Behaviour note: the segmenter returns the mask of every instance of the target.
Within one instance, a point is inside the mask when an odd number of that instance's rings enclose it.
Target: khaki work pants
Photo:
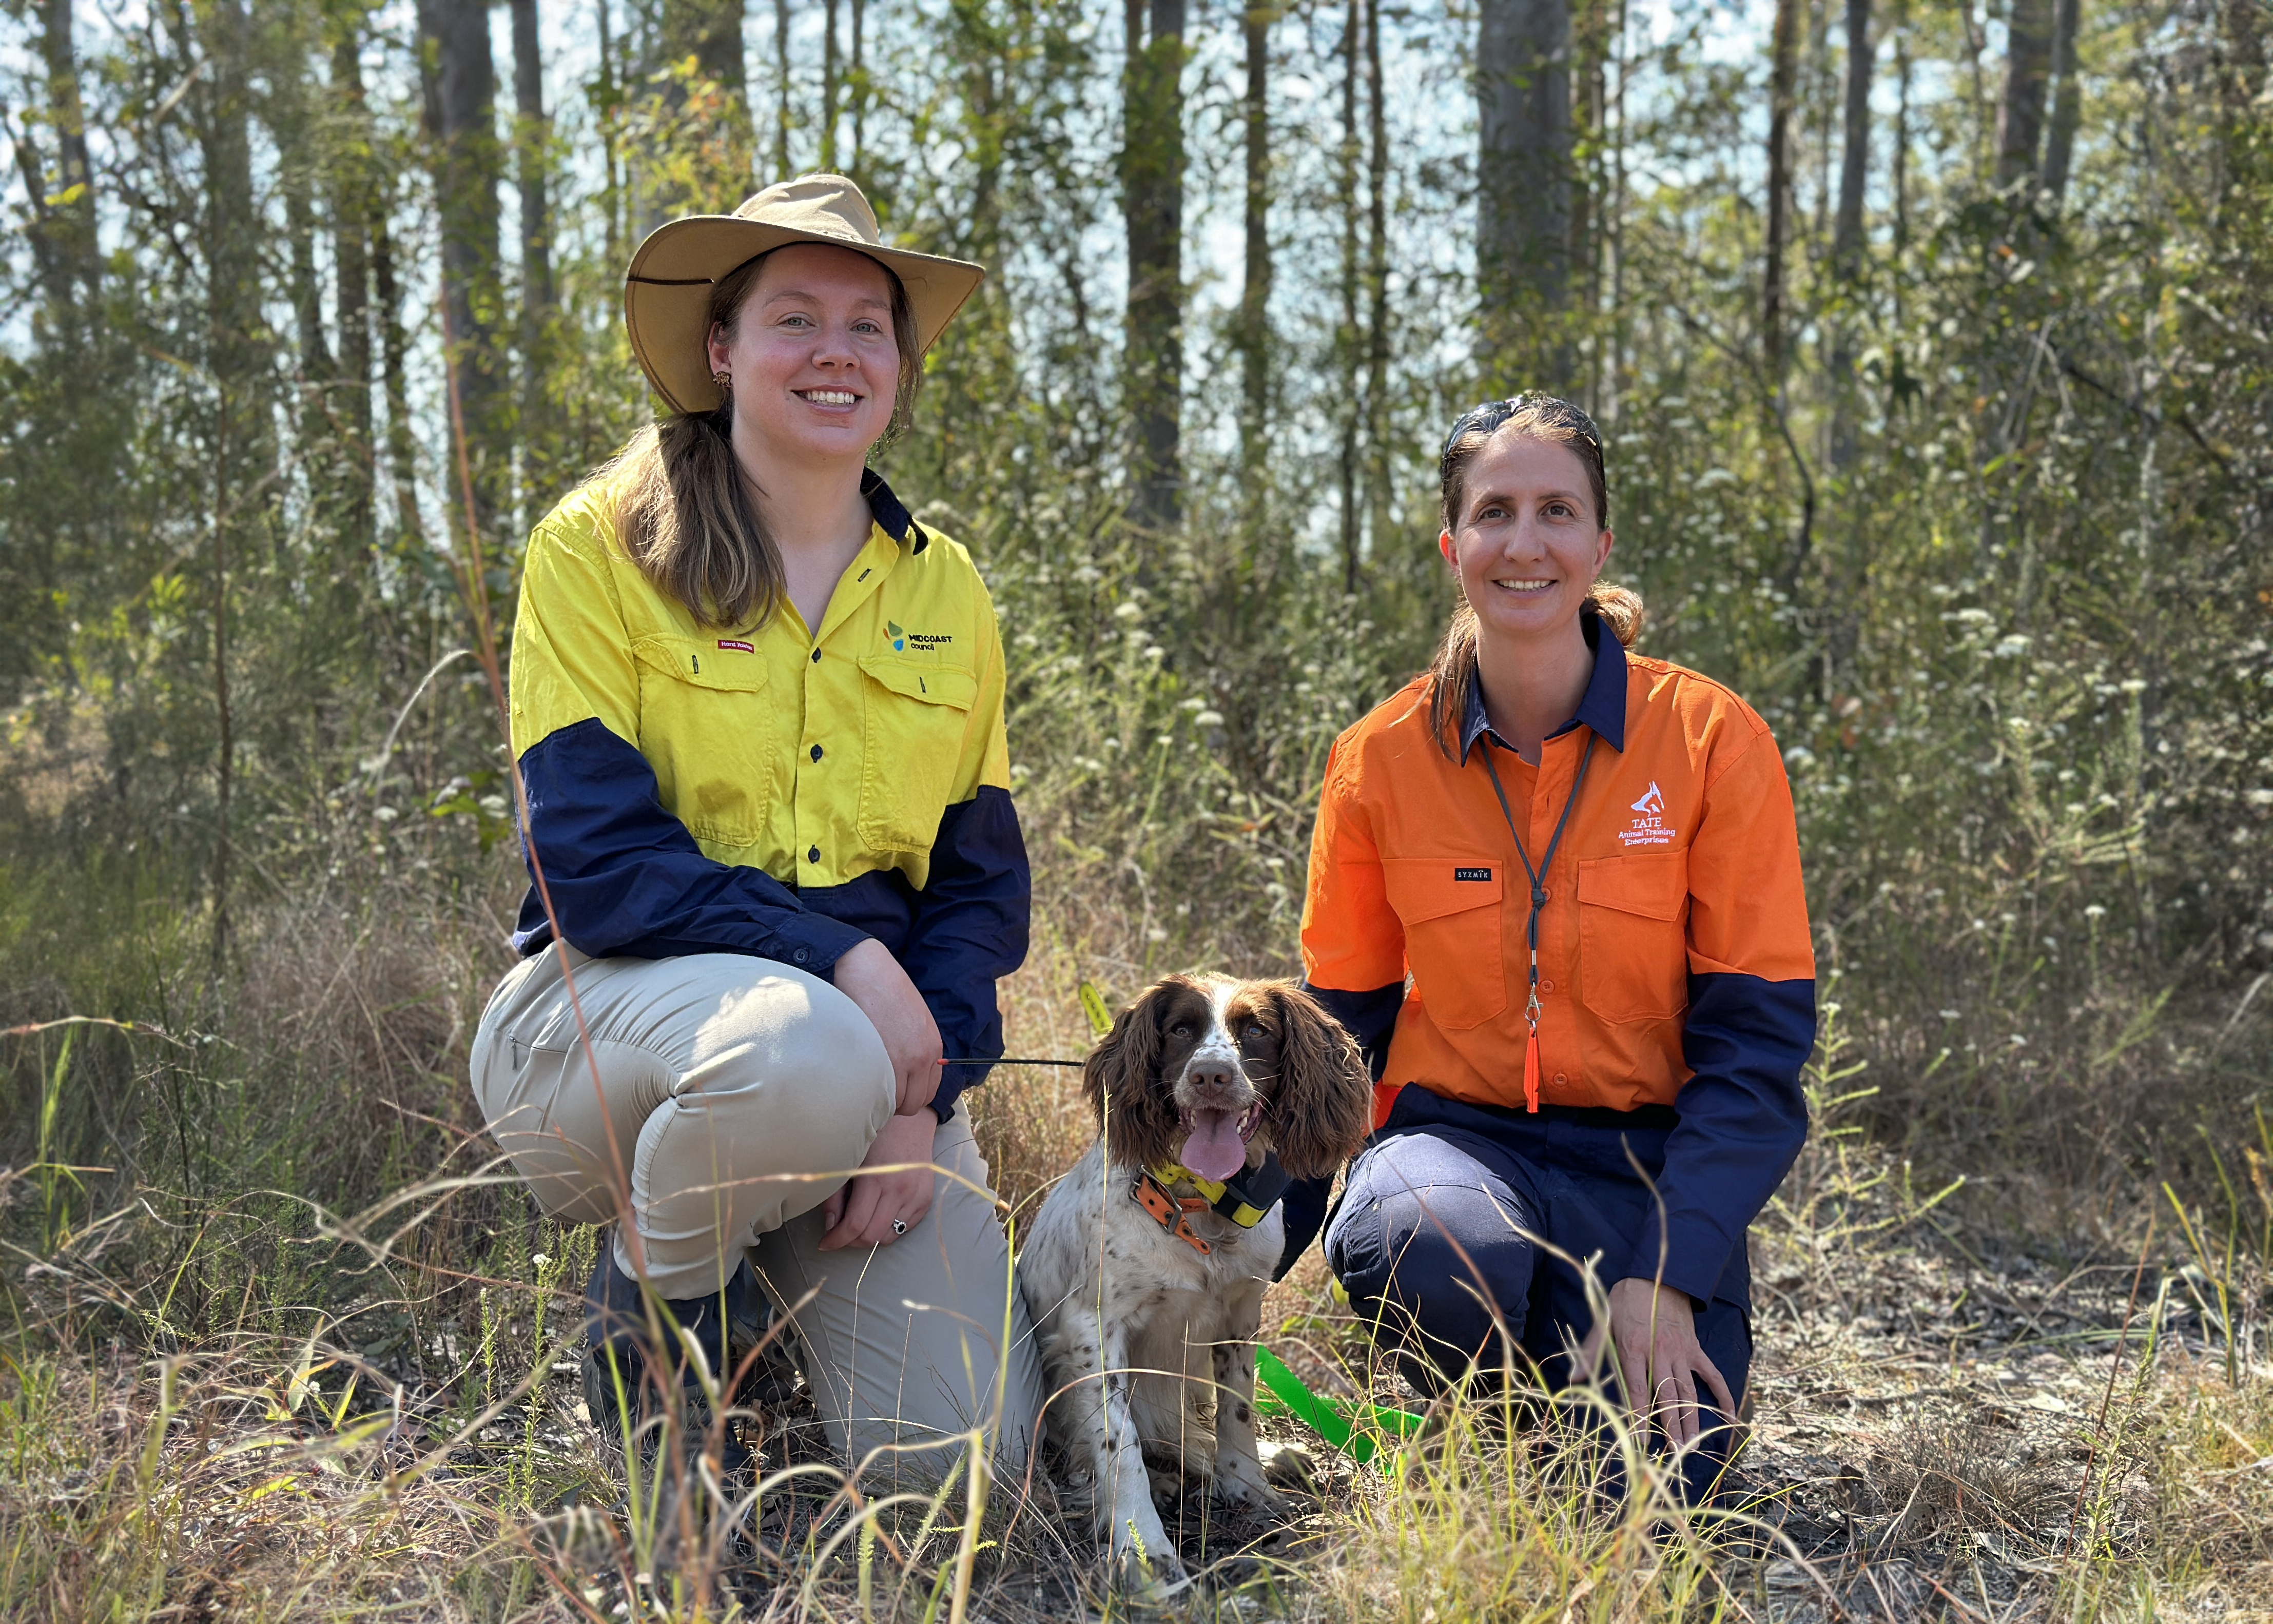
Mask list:
[[[988,1419],[997,1475],[1023,1471],[1042,1403],[1041,1376],[982,1158],[963,1102],[937,1130],[932,1156],[941,1170],[926,1216],[889,1246],[820,1252],[822,1201],[856,1169],[895,1106],[894,1074],[880,1037],[856,1004],[829,984],[788,965],[735,954],[601,960],[566,952],[599,1077],[588,1061],[557,948],[548,947],[509,970],[489,1002],[471,1051],[472,1084],[492,1134],[549,1214],[587,1224],[616,1218],[610,1160],[628,1161],[632,1206],[653,1290],[673,1300],[717,1293],[743,1250],[776,1306],[793,1311],[801,1361],[832,1440],[856,1463],[884,1450],[862,1474],[870,1483],[938,1482],[956,1456],[937,1441]],[[991,1425],[1006,1332],[1009,1355],[999,1436]],[[628,1273],[634,1263],[619,1225],[615,1261]]]

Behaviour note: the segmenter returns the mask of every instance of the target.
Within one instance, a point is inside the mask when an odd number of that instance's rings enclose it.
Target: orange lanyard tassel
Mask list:
[[[1541,1067],[1540,1044],[1535,1023],[1531,1028],[1526,1046],[1524,1076],[1525,1095],[1527,1111],[1535,1114],[1540,1107]]]

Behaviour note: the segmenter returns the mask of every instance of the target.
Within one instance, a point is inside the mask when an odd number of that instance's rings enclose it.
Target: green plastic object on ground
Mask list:
[[[1264,1414],[1289,1413],[1360,1464],[1369,1461],[1377,1450],[1381,1435],[1410,1436],[1423,1427],[1423,1418],[1410,1412],[1369,1403],[1347,1405],[1320,1398],[1269,1350],[1257,1346],[1257,1372],[1270,1396],[1258,1397],[1258,1407]]]

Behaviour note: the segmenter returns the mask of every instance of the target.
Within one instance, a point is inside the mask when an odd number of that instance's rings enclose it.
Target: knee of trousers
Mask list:
[[[1503,1329],[1512,1343],[1523,1336],[1535,1259],[1534,1244],[1521,1231],[1531,1221],[1504,1193],[1488,1189],[1473,1177],[1464,1182],[1444,1182],[1444,1175],[1457,1171],[1414,1138],[1377,1145],[1354,1168],[1347,1196],[1327,1234],[1328,1262],[1360,1316],[1376,1323],[1377,1334],[1399,1342],[1416,1337],[1439,1357],[1474,1357],[1489,1352]]]
[[[825,980],[806,977],[807,1010],[780,1058],[769,1086],[793,1090],[798,1100],[799,1131],[821,1141],[841,1140],[857,1141],[863,1152],[896,1106],[897,1081],[891,1059],[874,1024],[852,999]]]

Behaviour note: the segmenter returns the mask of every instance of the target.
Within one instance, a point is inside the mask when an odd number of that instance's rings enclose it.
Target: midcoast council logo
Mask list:
[[[1666,825],[1664,797],[1658,783],[1652,780],[1644,794],[1630,805],[1637,815],[1631,827],[1620,833],[1621,842],[1627,847],[1670,844],[1678,832]]]
[[[888,619],[886,624],[888,635],[896,652],[905,652],[911,644],[919,651],[929,652],[952,645],[952,634],[914,632],[906,631],[896,623]]]

